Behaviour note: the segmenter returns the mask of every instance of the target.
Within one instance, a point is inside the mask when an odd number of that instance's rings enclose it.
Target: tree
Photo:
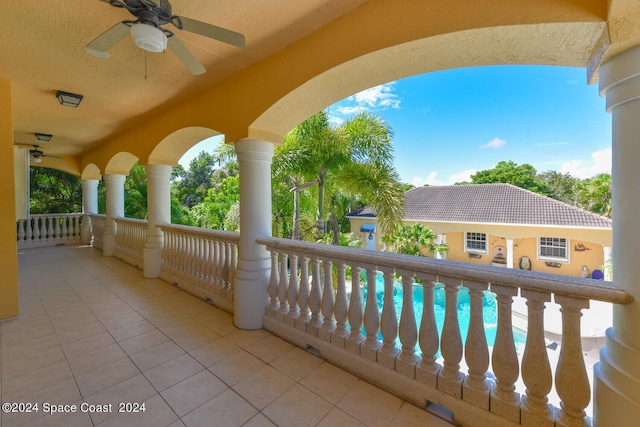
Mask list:
[[[298,181],[301,177],[305,181],[296,185],[297,189],[313,185],[317,186],[317,222],[318,238],[322,237],[326,231],[326,213],[325,204],[329,203],[329,210],[332,217],[337,215],[335,192],[342,190],[348,193],[359,196],[362,201],[372,206],[378,215],[383,234],[389,234],[402,219],[404,200],[397,173],[393,167],[392,131],[381,118],[368,113],[359,114],[339,127],[329,125],[328,114],[322,111],[304,121],[287,136],[285,143],[292,147],[288,153],[289,175]]]
[[[214,155],[202,151],[190,162],[188,170],[181,169],[174,169],[180,176],[176,179],[177,185],[177,194],[183,204],[190,207],[194,206],[203,201],[206,196],[207,192],[212,186],[212,178],[214,171],[214,165],[216,161]]]
[[[578,193],[578,206],[590,211],[606,217],[611,218],[612,214],[612,183],[610,174],[600,174],[593,178],[582,181],[579,186]]]
[[[563,174],[556,171],[547,171],[538,175],[538,180],[544,182],[548,190],[548,196],[555,199],[575,206],[577,203],[577,192],[580,181],[579,179],[573,177],[568,173]]]
[[[390,252],[418,256],[425,256],[423,252],[427,251],[434,254],[438,252],[444,253],[450,250],[446,244],[436,244],[435,242],[437,235],[427,226],[417,223],[412,225],[401,225],[392,235],[385,238],[384,240],[387,245],[386,250]]]
[[[517,165],[514,161],[500,161],[494,168],[480,171],[471,176],[472,184],[506,183],[526,189],[530,191],[545,195],[550,194],[545,183],[537,177],[537,172],[535,168],[528,164]]]
[[[82,187],[79,179],[75,176],[59,170],[41,167],[30,167],[30,212],[33,214],[56,213],[70,213],[82,211]]]
[[[124,199],[125,217],[130,218],[147,219],[148,208],[147,205],[147,187],[146,170],[144,166],[136,162],[130,170],[124,182],[124,188],[125,194]]]

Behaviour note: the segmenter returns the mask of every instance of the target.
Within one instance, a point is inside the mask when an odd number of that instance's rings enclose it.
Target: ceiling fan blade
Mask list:
[[[182,22],[183,30],[191,32],[235,46],[241,48],[246,48],[246,41],[244,35],[230,30],[192,19],[184,17],[179,17]]]
[[[98,57],[107,58],[111,57],[107,51],[119,41],[128,35],[130,31],[129,26],[121,22],[120,22],[107,30],[91,42],[84,48],[86,52]]]
[[[206,70],[199,62],[186,46],[174,35],[174,36],[168,38],[168,46],[174,53],[183,63],[190,72],[194,75],[198,75],[202,74],[206,72]]]
[[[44,157],[52,159],[59,161],[63,160],[63,158],[58,156],[50,155],[43,154],[41,157]]]

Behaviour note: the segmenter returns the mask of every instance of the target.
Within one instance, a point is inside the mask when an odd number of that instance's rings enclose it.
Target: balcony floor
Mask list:
[[[55,247],[22,251],[19,255],[20,283],[20,318],[0,323],[0,391],[3,402],[38,403],[38,413],[1,413],[0,426],[111,426],[203,426],[207,425],[282,426],[358,426],[446,426],[450,424],[363,381],[313,355],[293,346],[263,330],[247,331],[235,328],[230,315],[160,280],[143,278],[141,271],[89,247]],[[44,403],[59,405],[77,405],[77,413],[44,414]],[[145,404],[145,413],[119,413],[118,403]],[[81,403],[111,406],[111,412],[81,413]]]

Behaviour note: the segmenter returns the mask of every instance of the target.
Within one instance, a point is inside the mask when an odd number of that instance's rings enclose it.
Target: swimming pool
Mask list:
[[[497,317],[496,294],[486,291],[483,300],[483,315],[485,332],[488,346],[493,347],[497,331]],[[463,345],[465,343],[469,328],[470,310],[470,298],[468,289],[461,285],[458,292],[458,319]],[[441,337],[445,316],[445,292],[443,284],[436,284],[434,291],[434,309],[438,333]],[[419,284],[413,284],[413,302],[417,325],[420,325],[423,309],[423,287]],[[397,319],[400,320],[402,306],[403,290],[400,282],[394,280],[394,303]],[[518,352],[522,354],[526,341],[526,332],[513,328],[514,341]],[[380,314],[382,311],[384,292],[383,276],[379,273],[376,283],[376,295]],[[365,282],[363,293],[363,301],[366,301],[367,287]],[[396,345],[400,347],[399,338]]]

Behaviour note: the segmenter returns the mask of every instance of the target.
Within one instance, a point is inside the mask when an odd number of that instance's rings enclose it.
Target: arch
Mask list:
[[[382,49],[350,60],[314,77],[276,101],[250,125],[249,136],[274,141],[272,136],[285,134],[298,124],[318,111],[360,91],[398,79],[430,72],[456,68],[487,65],[550,65],[587,67],[593,47],[601,40],[606,29],[606,23],[602,22],[536,24],[483,28],[454,32],[412,41]]]
[[[120,152],[115,155],[109,160],[105,169],[105,174],[111,174],[128,175],[132,166],[138,161],[138,157],[130,153],[126,152]]]
[[[84,169],[81,174],[81,179],[84,180],[100,180],[102,176],[102,175],[98,166],[92,163],[87,165]]]
[[[143,163],[148,164],[162,164],[175,166],[187,150],[205,139],[222,134],[206,127],[200,127],[194,126],[180,129],[172,133],[159,142],[149,155],[147,159],[142,159]]]

